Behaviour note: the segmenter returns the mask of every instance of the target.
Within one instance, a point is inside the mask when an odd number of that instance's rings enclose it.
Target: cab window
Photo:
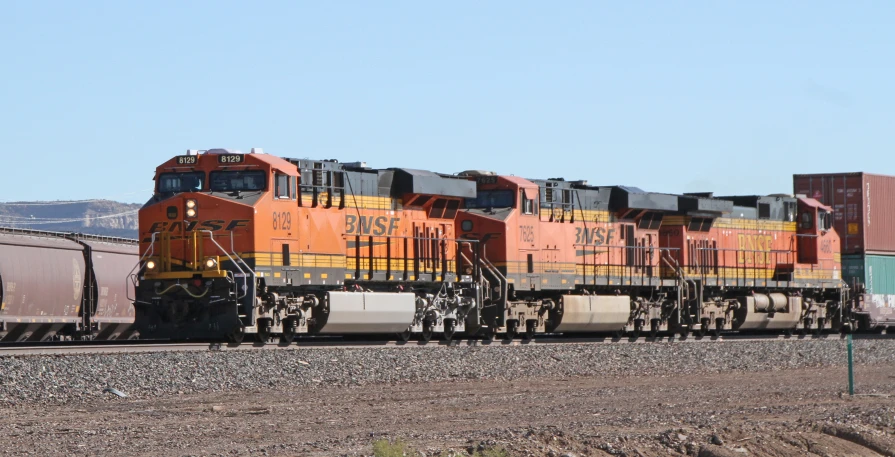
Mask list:
[[[523,188],[520,191],[520,198],[522,202],[522,206],[523,214],[527,214],[529,215],[534,214],[534,199],[529,199],[526,192]]]
[[[812,214],[809,212],[803,212],[801,218],[801,225],[802,229],[812,229],[813,227],[813,221]]]
[[[210,190],[222,192],[237,191],[260,191],[266,188],[265,172],[257,170],[250,171],[213,171],[210,175]]]
[[[818,211],[818,226],[821,230],[826,231],[830,230],[832,227],[832,223],[829,212],[824,211]]]
[[[205,172],[183,172],[177,173],[174,172],[170,173],[162,173],[158,179],[158,193],[165,193],[192,192],[203,190],[205,177]]]
[[[469,209],[482,208],[511,208],[514,204],[514,192],[511,190],[479,190],[476,198],[467,198],[465,201],[465,207]]]
[[[293,180],[288,175],[280,173],[275,173],[275,198],[280,199],[290,199],[294,195],[294,191],[291,185]]]

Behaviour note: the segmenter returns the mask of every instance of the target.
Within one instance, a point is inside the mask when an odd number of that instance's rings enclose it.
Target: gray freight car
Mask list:
[[[132,337],[133,307],[127,296],[133,296],[133,285],[127,281],[128,273],[137,259],[137,240],[53,232],[0,228],[0,341],[40,341],[70,339],[119,339]]]

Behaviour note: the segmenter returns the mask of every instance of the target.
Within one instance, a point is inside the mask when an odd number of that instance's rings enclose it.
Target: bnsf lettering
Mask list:
[[[400,218],[395,217],[377,216],[359,216],[358,215],[346,215],[346,234],[351,235],[374,235],[372,236],[392,235],[396,233],[400,223]]]
[[[575,244],[582,245],[593,245],[598,246],[606,244],[611,244],[616,229],[607,229],[602,227],[594,228],[584,228],[578,227],[576,230],[576,239]]]
[[[754,235],[738,234],[738,245],[737,262],[740,264],[762,264],[766,265],[770,264],[771,259],[770,252],[772,249],[772,237],[769,235]]]
[[[197,230],[219,231],[223,229],[227,231],[230,231],[240,227],[247,227],[249,220],[233,220],[229,221],[221,220],[208,220],[206,221],[194,221],[190,222],[185,225],[180,221],[175,221],[171,223],[163,221],[153,223],[149,230],[150,233],[163,232],[161,231],[175,232],[179,231],[190,232]]]

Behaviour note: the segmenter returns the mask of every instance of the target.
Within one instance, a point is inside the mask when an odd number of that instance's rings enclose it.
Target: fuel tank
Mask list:
[[[737,297],[740,307],[736,310],[735,315],[738,325],[734,326],[736,330],[771,330],[794,329],[798,324],[801,317],[802,297],[788,297],[784,294],[774,293],[772,294],[755,294],[748,296]]]
[[[551,331],[562,333],[581,332],[611,332],[622,330],[626,325],[631,315],[631,299],[626,296],[573,295],[563,295],[562,300],[562,313],[557,315],[558,323]]]
[[[399,333],[408,329],[413,321],[416,310],[416,303],[415,294],[411,293],[349,292],[328,292],[326,298],[329,311],[316,325],[317,332],[322,334],[365,333]]]

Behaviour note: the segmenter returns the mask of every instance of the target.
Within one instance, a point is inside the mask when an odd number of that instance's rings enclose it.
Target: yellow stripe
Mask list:
[[[574,215],[575,222],[616,222],[617,218],[613,214],[608,211],[602,210],[593,210],[581,209],[575,208]],[[572,217],[572,210],[556,207],[551,210],[550,208],[541,207],[539,213],[541,219],[549,219],[552,212],[554,219],[559,219],[565,216],[565,221],[571,221]]]
[[[344,208],[356,209],[403,210],[402,199],[394,199],[389,197],[369,196],[356,196],[348,194],[344,198]],[[303,193],[301,197],[301,207],[313,207],[313,195]],[[331,203],[331,210],[340,210],[339,206],[342,204],[340,194],[334,194]],[[328,193],[320,193],[318,196],[318,206],[326,205],[328,199]]]
[[[796,232],[796,222],[791,222],[749,219],[737,219],[725,217],[715,219],[712,228],[725,229],[758,230]],[[687,226],[693,217],[689,216],[666,216],[662,222],[662,226]]]

